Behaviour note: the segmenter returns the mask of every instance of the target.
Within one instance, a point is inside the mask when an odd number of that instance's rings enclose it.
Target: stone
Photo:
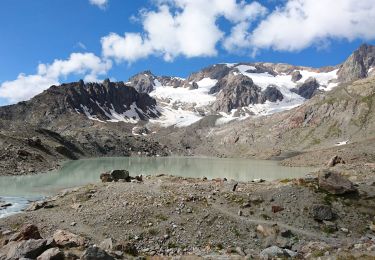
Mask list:
[[[112,174],[107,173],[103,173],[100,175],[100,179],[103,183],[108,182],[112,182],[114,181],[111,175]]]
[[[321,204],[316,204],[311,207],[311,212],[314,219],[319,221],[328,220],[332,220],[334,216],[331,207]]]
[[[25,224],[27,225],[24,225],[19,229],[17,233],[13,234],[11,238],[8,240],[13,241],[17,241],[33,239],[42,239],[42,238],[37,227],[35,225],[29,224]]]
[[[272,207],[272,212],[275,213],[279,212],[284,210],[284,208],[280,206],[274,205]]]
[[[34,211],[38,210],[42,208],[45,208],[47,204],[47,202],[43,201],[35,201],[37,202],[32,202],[28,208],[27,207],[26,211]]]
[[[110,260],[115,259],[115,258],[106,253],[106,252],[98,247],[92,246],[91,246],[87,248],[83,254],[80,259],[83,260]]]
[[[75,247],[84,246],[86,241],[85,240],[83,237],[79,236],[68,231],[62,230],[58,230],[53,234],[53,238],[58,246],[61,247]]]
[[[263,202],[264,200],[261,196],[257,195],[251,195],[249,199],[250,202],[255,204],[259,204]]]
[[[338,164],[345,164],[345,161],[340,156],[336,155],[334,156],[328,161],[327,166],[328,167],[333,167]]]
[[[261,252],[259,256],[262,259],[269,259],[284,258],[291,257],[291,255],[286,251],[276,246],[271,246],[261,251]]]
[[[278,233],[278,229],[277,231],[276,227],[270,227],[263,225],[261,225],[259,224],[256,229],[256,231],[265,237],[273,236],[274,235]]]
[[[293,236],[294,236],[291,230],[282,230],[280,233],[281,237],[288,238],[292,237]]]
[[[339,195],[355,192],[356,190],[353,183],[338,173],[327,170],[323,170],[319,172],[318,182],[319,188],[328,192],[332,194]]]
[[[101,249],[110,251],[113,250],[113,246],[114,242],[113,242],[112,238],[108,238],[104,240],[99,244],[99,246]]]
[[[6,259],[13,259],[28,258],[35,259],[44,252],[47,248],[47,240],[43,239],[28,239],[30,240],[14,241],[13,241],[9,243],[1,249],[0,255],[0,259],[4,259],[1,256],[2,252],[6,252]]]
[[[129,242],[125,244],[123,250],[126,254],[134,256],[137,256],[138,255],[138,251],[134,244],[133,244]]]
[[[295,88],[291,89],[291,91],[305,98],[305,99],[309,99],[313,97],[318,91],[320,86],[316,79],[312,77],[310,77],[303,83],[298,85],[297,88]]]
[[[59,248],[55,247],[56,248],[51,248],[42,253],[41,255],[37,257],[37,260],[64,260],[64,254]]]
[[[130,179],[129,172],[126,170],[113,170],[109,172],[111,173],[110,174],[114,181],[123,180],[130,181]]]
[[[10,203],[2,203],[4,204],[0,204],[0,209],[5,209],[13,205]]]
[[[265,180],[260,178],[256,178],[258,179],[253,179],[252,182],[257,183],[261,183],[265,182]]]

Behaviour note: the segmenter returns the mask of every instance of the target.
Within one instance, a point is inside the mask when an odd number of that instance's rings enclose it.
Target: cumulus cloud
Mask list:
[[[107,7],[108,1],[109,0],[89,0],[89,2],[93,5],[95,5],[102,9],[105,9],[106,5]]]
[[[166,61],[170,61],[180,55],[187,57],[198,57],[213,56],[217,55],[217,44],[226,37],[225,32],[220,29],[218,25],[218,20],[223,17],[231,24],[235,26],[246,24],[247,28],[251,22],[257,17],[266,14],[266,8],[256,2],[248,3],[244,1],[239,2],[235,0],[156,0],[157,7],[157,11],[145,11],[141,12],[141,21],[144,32],[140,33],[126,33],[122,36],[114,33],[112,33],[102,38],[101,42],[104,56],[109,58],[113,58],[119,61],[126,61],[130,62],[153,55],[161,55]],[[234,46],[233,41],[225,45],[229,49]],[[234,38],[238,35],[231,35],[230,37]]]
[[[16,80],[3,82],[0,86],[0,97],[7,99],[8,101],[12,103],[20,101],[27,100],[53,85],[59,84],[59,81],[71,75],[83,75],[85,81],[98,81],[97,76],[106,74],[113,64],[107,60],[103,60],[92,53],[72,53],[68,60],[56,60],[51,64],[39,64],[36,75],[31,75],[19,74]]]
[[[298,51],[313,45],[320,47],[321,44],[326,45],[331,39],[343,39],[351,41],[355,39],[359,39],[370,40],[375,38],[375,2],[372,0],[337,0],[333,1],[321,0],[288,0],[283,8],[278,8],[258,25],[248,38],[249,47],[261,49],[264,48],[271,48],[275,50],[288,51]]]

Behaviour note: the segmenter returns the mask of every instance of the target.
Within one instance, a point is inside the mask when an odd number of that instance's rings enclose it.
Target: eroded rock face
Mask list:
[[[302,76],[300,72],[301,71],[293,71],[291,75],[292,75],[292,81],[295,82],[299,81],[302,77]]]
[[[311,98],[317,93],[320,86],[316,79],[311,77],[312,78],[307,79],[304,83],[298,86],[298,87],[291,90],[292,91],[305,98],[305,99],[309,99]]]
[[[233,109],[254,104],[259,103],[261,99],[261,90],[258,86],[254,85],[253,81],[249,78],[243,75],[239,74],[238,75],[232,74],[226,75],[226,77],[219,81],[215,87],[216,91],[220,91],[218,95],[217,94],[217,99],[213,105],[213,111],[220,111],[229,112]]]
[[[319,186],[322,189],[332,194],[339,195],[341,195],[347,193],[355,192],[356,190],[353,183],[338,173],[332,171],[326,170],[322,170],[319,174],[318,180]]]
[[[338,72],[338,77],[339,81],[344,83],[364,78],[368,76],[368,72],[371,67],[375,66],[375,46],[372,46],[364,44],[349,57],[340,68]]]
[[[130,85],[134,87],[139,93],[149,93],[153,91],[154,89],[155,81],[156,77],[150,72],[152,71],[145,71],[135,75],[129,79]]]
[[[280,91],[277,87],[278,86],[270,85],[261,93],[261,103],[265,103],[267,101],[274,102],[281,101],[285,98],[284,97]]]

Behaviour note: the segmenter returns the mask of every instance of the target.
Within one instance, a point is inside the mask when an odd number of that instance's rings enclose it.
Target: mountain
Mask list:
[[[37,158],[43,158],[38,169],[51,168],[52,162],[64,158],[78,158],[96,156],[138,155],[151,156],[174,154],[193,154],[223,156],[258,157],[266,158],[325,149],[342,150],[351,145],[362,143],[365,148],[351,149],[355,151],[366,150],[366,154],[374,154],[365,141],[374,138],[375,122],[374,114],[375,46],[363,45],[342,64],[334,67],[315,68],[259,62],[254,63],[216,64],[191,74],[187,79],[169,76],[157,76],[148,70],[133,76],[126,82],[113,82],[106,80],[102,83],[85,83],[81,81],[52,87],[28,101],[0,108],[0,158],[16,158],[14,162],[0,161],[10,169],[15,167],[24,170]],[[26,157],[18,156],[23,150],[32,155]],[[41,145],[34,146],[33,139],[41,139]]]

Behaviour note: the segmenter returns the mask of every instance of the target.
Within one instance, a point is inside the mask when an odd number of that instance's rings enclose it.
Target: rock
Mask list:
[[[1,257],[2,253],[2,252],[6,252],[6,259],[15,259],[26,258],[35,259],[44,252],[48,248],[46,244],[47,244],[47,240],[43,239],[37,239],[39,240],[32,239],[28,239],[30,240],[25,240],[17,242],[18,241],[13,241],[9,243],[1,249],[0,255],[0,259],[4,259]]]
[[[263,225],[258,225],[256,229],[256,231],[264,236],[264,237],[268,237],[274,235],[278,233],[278,229],[277,231],[276,227],[270,227]]]
[[[272,207],[272,212],[275,213],[279,212],[284,210],[284,208],[280,206],[275,205],[273,206]]]
[[[284,98],[283,94],[281,92],[276,85],[270,85],[263,91],[262,91],[260,99],[261,99],[260,101],[261,103],[265,103],[267,101],[273,102],[282,101]]]
[[[137,256],[138,255],[138,251],[134,244],[133,244],[129,242],[125,244],[123,250],[126,254],[134,256]]]
[[[369,228],[371,231],[375,232],[375,224],[374,223],[370,223]]]
[[[42,239],[42,238],[37,227],[34,225],[30,224],[26,224],[19,229],[17,233],[13,234],[11,238],[8,240],[13,241],[17,241],[33,239]]]
[[[34,137],[27,139],[28,145],[35,147],[38,147],[42,145],[41,139],[38,137]]]
[[[297,88],[291,89],[291,91],[305,98],[305,99],[309,99],[311,98],[317,93],[320,86],[316,79],[311,77],[310,78],[306,80],[303,84],[300,84]]]
[[[342,176],[338,173],[327,170],[322,170],[319,174],[318,181],[319,187],[324,190],[332,194],[339,195],[347,193],[355,192],[356,190],[352,182]]]
[[[17,152],[18,155],[23,157],[27,157],[31,155],[31,153],[23,149],[19,149]]]
[[[132,130],[133,135],[146,135],[151,133],[151,132],[147,127],[141,126],[143,127],[138,126],[136,128],[135,126]]]
[[[281,237],[288,238],[292,237],[293,236],[294,236],[292,232],[293,231],[287,230],[282,230],[280,233]]]
[[[111,175],[112,174],[107,173],[103,173],[100,175],[100,179],[103,183],[107,182],[111,182],[114,181]]]
[[[42,254],[38,257],[37,256],[37,260],[64,260],[64,254],[59,248],[55,247],[56,248],[51,248],[47,250]]]
[[[32,202],[28,208],[27,207],[26,211],[34,211],[38,210],[42,208],[45,208],[47,206],[47,202],[43,201],[39,201],[35,202]]]
[[[91,247],[87,248],[83,254],[80,259],[85,260],[110,260],[114,259],[113,257],[109,255],[103,250],[99,248],[94,246],[89,246]]]
[[[242,216],[243,214],[242,210],[239,210],[238,212],[238,216]]]
[[[362,44],[351,56],[341,65],[337,75],[338,75],[338,80],[343,83],[348,82],[367,77],[369,69],[375,65],[375,47],[370,45]]]
[[[83,237],[79,236],[68,231],[62,230],[58,230],[54,233],[53,238],[58,246],[61,247],[75,247],[84,246],[86,241],[85,240]]]
[[[5,209],[12,206],[12,204],[10,203],[2,203],[4,204],[0,204],[0,209]]]
[[[268,259],[285,258],[292,257],[289,253],[290,250],[287,251],[280,248],[276,246],[271,246],[261,251],[261,252],[259,256],[262,259]],[[292,252],[294,253],[295,252],[291,251]]]
[[[265,182],[265,180],[260,178],[256,179],[253,179],[252,182],[257,183],[261,183]]]
[[[113,250],[113,246],[114,242],[113,242],[112,238],[108,238],[104,240],[99,244],[99,247],[104,250],[111,251]]]
[[[327,166],[328,167],[333,167],[338,164],[345,164],[345,161],[340,157],[336,155],[334,156],[328,161]]]
[[[311,212],[314,219],[320,221],[333,219],[333,213],[331,207],[321,204],[316,204],[311,207]]]
[[[250,202],[255,204],[259,204],[263,202],[264,200],[261,196],[257,195],[251,195],[249,199]]]
[[[245,256],[245,254],[242,248],[240,247],[236,247],[235,249],[236,253],[237,253],[241,256]]]
[[[292,81],[295,82],[300,81],[298,80],[302,79],[302,76],[300,72],[301,71],[293,71],[291,75],[292,77]]]

